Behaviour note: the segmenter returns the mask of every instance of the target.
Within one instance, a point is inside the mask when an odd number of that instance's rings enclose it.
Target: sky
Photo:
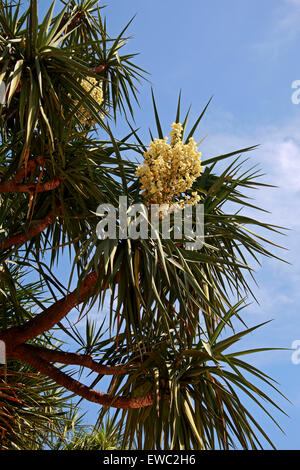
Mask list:
[[[258,164],[265,176],[262,180],[279,188],[259,190],[254,200],[272,213],[261,216],[264,221],[290,228],[286,236],[271,237],[275,242],[285,246],[289,251],[276,250],[276,254],[285,258],[290,264],[272,260],[262,260],[262,267],[255,266],[258,287],[254,287],[259,304],[253,302],[243,315],[249,326],[269,320],[274,320],[255,332],[239,346],[292,348],[293,343],[300,338],[299,294],[300,268],[299,244],[300,206],[300,105],[292,103],[292,83],[300,78],[300,64],[298,60],[300,37],[300,0],[214,0],[206,1],[152,0],[106,1],[105,13],[112,32],[116,32],[136,13],[135,19],[128,29],[133,36],[128,46],[130,50],[140,52],[136,63],[151,73],[149,79],[153,88],[166,136],[174,119],[178,93],[181,88],[183,109],[192,104],[191,122],[200,112],[212,95],[213,99],[196,137],[207,136],[201,146],[203,158],[258,144],[258,148],[249,154],[250,164]],[[294,364],[292,358],[298,359],[293,350],[266,353],[256,356],[253,362],[278,381],[280,390],[292,403],[274,397],[290,417],[275,413],[275,418],[284,430],[284,434],[257,412],[277,449],[300,449],[299,421],[300,417],[300,364]],[[143,84],[140,94],[141,109],[136,111],[136,123],[146,138],[148,126],[154,129],[154,122],[149,84]]]
[[[256,150],[248,154],[251,166],[257,164],[265,174],[262,181],[279,187],[258,190],[254,200],[272,213],[261,215],[261,220],[289,228],[286,236],[274,236],[271,240],[285,246],[287,250],[276,250],[276,254],[285,258],[289,264],[274,260],[262,260],[262,266],[255,266],[258,285],[254,290],[259,303],[252,303],[244,313],[247,324],[251,326],[269,320],[273,320],[254,334],[240,346],[292,348],[300,338],[299,304],[300,300],[300,232],[300,105],[292,102],[293,82],[300,79],[299,45],[300,41],[300,0],[185,0],[107,0],[103,10],[111,36],[116,36],[132,17],[136,15],[128,30],[132,37],[126,47],[126,51],[139,53],[135,62],[150,73],[148,80],[139,86],[140,107],[135,108],[136,125],[145,141],[149,140],[148,127],[155,129],[151,98],[152,85],[166,136],[175,117],[178,94],[182,89],[182,103],[185,110],[192,104],[191,121],[197,117],[212,95],[213,99],[196,136],[197,140],[207,135],[200,148],[203,159],[253,145],[260,144]],[[261,418],[268,433],[278,449],[300,449],[300,437],[298,424],[300,419],[300,364],[295,364],[292,359],[298,359],[297,351],[287,350],[264,353],[254,358],[252,362],[278,381],[280,390],[290,401],[273,396],[290,417],[275,413],[275,417],[286,433],[278,430],[271,421]],[[84,405],[91,420],[95,417],[96,407]],[[117,127],[117,132],[124,136],[128,133],[127,127],[121,123]]]

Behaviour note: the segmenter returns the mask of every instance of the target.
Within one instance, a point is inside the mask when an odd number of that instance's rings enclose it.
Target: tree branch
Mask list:
[[[32,238],[36,235],[40,233],[46,228],[53,224],[54,221],[57,216],[51,212],[51,213],[46,216],[42,221],[32,226],[28,231],[29,232],[23,232],[19,234],[13,236],[6,240],[0,248],[5,249],[11,248],[13,246],[20,245],[26,242]]]
[[[92,294],[92,289],[98,278],[96,271],[93,271],[87,276],[81,284],[80,289],[76,289],[65,297],[56,302],[35,317],[28,321],[23,325],[19,327],[12,327],[0,335],[0,339],[6,343],[7,351],[12,351],[17,346],[28,341],[29,340],[35,338],[52,327],[68,314],[70,310],[82,302],[87,298],[88,294]]]
[[[38,192],[42,192],[52,190],[59,186],[59,185],[61,181],[59,177],[57,176],[52,180],[45,183],[39,184],[20,184],[16,183],[15,178],[11,181],[0,183],[0,193],[15,192],[32,192],[30,193]]]
[[[69,376],[43,359],[36,356],[24,346],[20,346],[13,352],[13,357],[17,358],[31,365],[38,371],[49,377],[62,386],[74,393],[89,401],[97,403],[104,406],[108,406],[125,409],[140,408],[153,405],[154,400],[154,394],[152,393],[139,397],[133,397],[129,398],[125,397],[115,397],[109,394],[92,389]]]
[[[90,70],[92,71],[92,72],[96,74],[100,74],[105,71],[107,70],[107,65],[104,65],[102,64]]]
[[[58,176],[52,180],[42,184],[38,183],[23,184],[19,184],[27,175],[27,173],[31,172],[38,166],[44,166],[45,160],[44,156],[39,156],[35,158],[30,160],[29,160],[27,164],[18,171],[11,181],[7,181],[0,184],[0,193],[15,192],[42,192],[55,189],[59,185],[61,181]]]
[[[13,180],[15,183],[19,183],[22,179],[26,177],[27,173],[33,171],[39,164],[39,166],[43,165],[44,161],[45,160],[43,156],[38,156],[37,158],[29,160],[26,166],[22,168],[18,171],[13,179]]]
[[[93,360],[91,356],[81,354],[49,349],[37,346],[27,344],[22,346],[28,351],[29,351],[43,359],[49,362],[58,363],[69,365],[78,365],[84,367],[86,367],[95,372],[102,375],[124,375],[129,373],[132,366],[125,366],[121,364],[112,366],[108,365],[103,365]],[[134,365],[140,365],[139,363]]]

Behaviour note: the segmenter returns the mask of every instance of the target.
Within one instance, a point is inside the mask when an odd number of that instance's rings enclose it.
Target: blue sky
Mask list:
[[[266,175],[263,180],[280,188],[264,190],[255,193],[256,202],[271,211],[270,215],[262,215],[263,220],[290,228],[287,237],[273,237],[274,241],[285,245],[289,251],[281,253],[292,265],[266,260],[256,270],[259,287],[254,289],[260,305],[253,303],[244,313],[247,324],[252,325],[268,320],[273,320],[240,346],[258,347],[263,346],[291,348],[292,342],[300,337],[299,296],[300,267],[299,244],[300,207],[299,203],[300,185],[300,106],[292,103],[292,82],[300,78],[300,67],[298,59],[300,38],[300,0],[211,0],[207,2],[197,0],[179,1],[112,0],[107,2],[105,13],[112,31],[116,32],[136,13],[134,21],[128,31],[134,35],[127,49],[140,52],[136,62],[152,74],[149,78],[154,89],[166,136],[173,120],[179,90],[182,89],[182,101],[186,109],[192,102],[193,118],[199,113],[212,94],[214,97],[199,132],[199,137],[209,134],[201,146],[203,156],[211,156],[255,144],[260,144],[259,148],[249,155],[251,164],[258,164]],[[278,449],[300,449],[298,426],[300,415],[300,365],[292,364],[290,351],[279,351],[257,355],[253,362],[278,381],[280,389],[293,404],[278,400],[290,417],[275,415],[276,419],[284,428],[286,435],[277,430],[271,422],[263,420],[267,430]],[[154,128],[150,91],[150,86],[144,84],[140,92],[141,109],[136,111],[136,121],[146,139],[148,126]]]
[[[290,250],[283,254],[292,265],[264,259],[261,267],[256,267],[257,279],[260,286],[254,289],[260,305],[253,303],[244,313],[248,326],[274,319],[240,346],[290,348],[294,340],[300,339],[299,303],[300,299],[300,237],[299,233],[300,223],[300,106],[292,103],[292,82],[300,78],[299,48],[300,40],[300,0],[212,0],[208,2],[196,0],[181,1],[177,0],[107,0],[103,12],[107,17],[109,34],[116,35],[135,13],[135,18],[128,31],[134,36],[126,47],[129,52],[139,52],[136,62],[150,73],[149,79],[153,87],[166,136],[174,119],[178,93],[182,88],[182,102],[185,109],[192,103],[191,120],[198,115],[210,97],[214,96],[204,121],[196,137],[208,136],[200,146],[204,158],[260,143],[259,148],[249,154],[251,164],[258,164],[266,174],[264,181],[279,186],[279,189],[263,189],[255,194],[256,202],[272,212],[261,216],[264,220],[290,228],[288,237],[273,237],[274,241],[284,244]],[[277,431],[272,423],[263,419],[265,427],[278,449],[300,449],[300,436],[298,430],[300,415],[300,365],[292,364],[290,351],[264,353],[252,360],[280,383],[281,390],[293,404],[278,400],[290,417],[274,415],[287,434]],[[147,143],[149,127],[155,128],[151,101],[150,84],[143,83],[140,88],[140,108],[136,107],[136,124]],[[88,417],[92,420],[98,408],[88,405]],[[121,136],[127,134],[127,128],[121,124],[117,128]]]

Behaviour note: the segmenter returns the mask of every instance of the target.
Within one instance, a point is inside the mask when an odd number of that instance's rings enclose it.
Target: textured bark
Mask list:
[[[112,366],[107,365],[103,365],[97,362],[91,358],[91,356],[76,353],[53,350],[41,347],[30,345],[22,345],[27,351],[31,352],[35,355],[49,362],[58,363],[69,365],[77,365],[81,366],[86,367],[93,371],[103,375],[123,375],[128,374],[130,370],[130,366],[126,366],[121,364]]]
[[[13,236],[6,240],[0,248],[5,249],[10,248],[14,246],[21,245],[40,233],[48,227],[53,224],[54,220],[58,216],[51,213],[46,216],[42,221],[36,224],[29,228],[28,232],[23,232],[19,234]]]
[[[27,192],[34,193],[47,191],[52,190],[59,186],[61,181],[59,177],[57,177],[52,180],[45,183],[39,184],[38,183],[34,184],[19,184],[14,180],[2,183],[0,183],[0,193],[15,192]]]
[[[41,155],[26,162],[25,166],[20,169],[15,175],[12,180],[0,183],[0,193],[15,192],[40,192],[47,191],[55,189],[59,185],[61,181],[58,176],[52,180],[42,184],[38,183],[33,183],[25,184],[27,183],[19,184],[23,179],[27,177],[27,174],[33,172],[34,169],[39,166],[44,166],[45,162],[45,158]]]
[[[16,174],[13,180],[15,183],[19,183],[21,180],[27,176],[27,173],[32,171],[38,166],[39,166],[43,165],[45,160],[43,156],[39,156],[34,159],[29,160],[27,163],[26,167],[22,167]]]
[[[92,402],[94,402],[104,406],[108,406],[125,409],[138,408],[149,406],[153,404],[154,400],[154,393],[139,397],[117,397],[92,389],[67,375],[60,370],[43,359],[35,355],[24,346],[19,346],[14,352],[13,356],[29,364],[38,371],[51,378],[57,383],[74,393]]]
[[[71,293],[65,297],[59,300],[46,309],[41,313],[27,322],[23,325],[19,327],[14,327],[9,329],[0,335],[0,339],[4,341],[8,352],[13,351],[15,347],[32,339],[38,336],[44,332],[50,329],[57,323],[63,319],[69,312],[73,308],[84,301],[87,297],[93,293],[93,288],[98,278],[98,274],[94,271],[89,274],[81,284],[80,289],[76,289]]]
[[[92,72],[97,73],[95,74],[100,74],[105,71],[107,70],[107,66],[105,65],[100,65],[98,66],[93,69],[92,68]]]
[[[11,328],[0,334],[0,339],[5,342],[7,356],[19,359],[31,365],[38,371],[54,380],[55,382],[81,397],[104,406],[127,409],[132,408],[139,408],[152,405],[154,400],[153,393],[140,397],[118,397],[92,389],[69,376],[51,363],[60,363],[68,365],[75,365],[86,367],[95,372],[102,375],[124,375],[130,372],[131,366],[119,365],[112,366],[99,364],[91,356],[60,351],[56,351],[27,344],[26,343],[52,328],[56,324],[60,322],[71,310],[95,293],[95,285],[98,279],[98,272],[94,271],[87,276],[78,289],[67,295],[21,326]],[[55,189],[60,183],[60,179],[56,178],[46,183],[27,184],[22,182],[27,176],[31,172],[40,165],[44,165],[44,157],[38,157],[27,162],[24,167],[19,170],[11,181],[0,183],[0,193],[15,192],[24,192],[35,193]],[[49,213],[42,221],[30,227],[27,232],[20,233],[8,239],[2,244],[1,249],[6,249],[23,244],[54,223],[57,214]],[[98,74],[105,70],[105,66],[99,66],[93,71]],[[62,209],[57,208],[58,215]],[[135,363],[135,367],[141,365]]]

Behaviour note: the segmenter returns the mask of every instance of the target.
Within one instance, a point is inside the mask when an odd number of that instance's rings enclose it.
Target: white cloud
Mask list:
[[[277,250],[276,254],[289,261],[291,265],[272,259],[264,259],[260,268],[254,266],[258,283],[258,287],[252,284],[253,290],[260,305],[254,303],[245,309],[244,318],[249,326],[273,319],[275,320],[243,342],[243,346],[258,347],[268,346],[273,347],[285,347],[290,348],[293,340],[300,338],[300,320],[299,316],[300,294],[299,286],[300,276],[300,205],[299,201],[300,191],[300,118],[289,121],[282,126],[265,127],[250,132],[246,135],[238,132],[225,134],[210,134],[201,146],[204,159],[216,155],[222,154],[253,145],[260,144],[258,148],[244,155],[249,158],[248,167],[257,164],[265,175],[261,178],[261,182],[278,186],[278,188],[262,188],[257,191],[253,192],[254,204],[269,210],[272,214],[256,213],[255,217],[273,224],[284,226],[290,229],[286,237],[270,234],[269,238],[276,243],[286,246],[289,251]],[[290,352],[283,352],[259,356],[257,360],[260,365],[290,363]],[[244,214],[249,211],[245,208]]]
[[[299,227],[300,223],[300,205],[298,201],[300,194],[300,119],[296,119],[281,127],[270,127],[262,128],[246,135],[238,134],[223,134],[209,135],[202,145],[204,159],[208,156],[216,155],[257,144],[260,145],[253,151],[245,155],[249,158],[249,166],[256,164],[266,175],[261,178],[261,182],[265,182],[279,187],[275,189],[269,188],[262,188],[257,192],[253,192],[253,196],[258,204],[272,212],[272,215],[263,215],[264,219],[277,225],[284,225],[291,229]]]

